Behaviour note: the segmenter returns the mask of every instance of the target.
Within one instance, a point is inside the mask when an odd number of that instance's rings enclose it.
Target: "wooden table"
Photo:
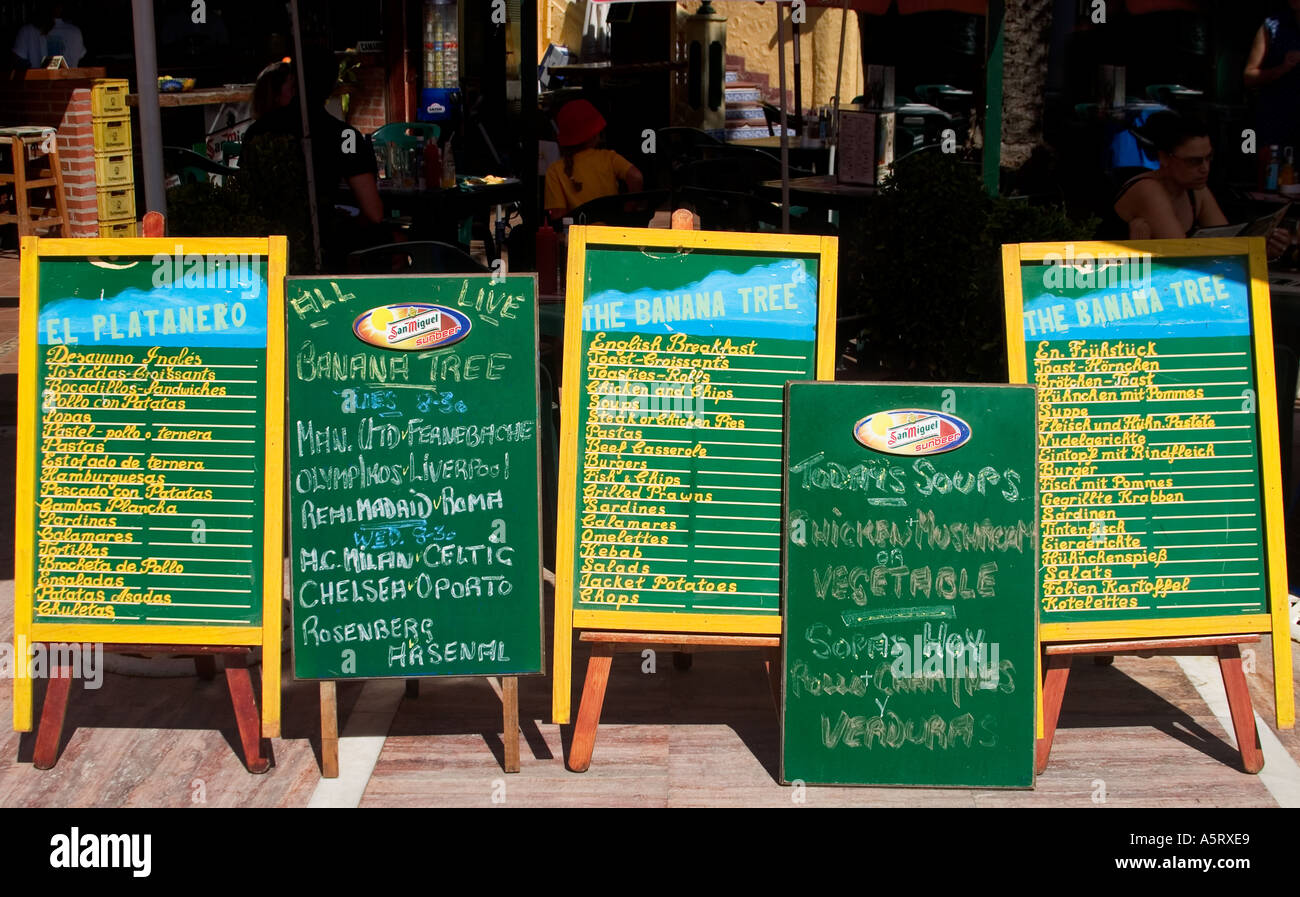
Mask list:
[[[872,185],[855,185],[839,184],[834,175],[816,175],[791,179],[789,194],[791,203],[823,211],[842,210],[858,206],[878,193],[879,187]],[[780,203],[782,186],[780,179],[761,181],[760,186],[766,197]]]
[[[217,88],[207,88],[174,92],[159,92],[158,97],[159,108],[211,105],[246,102],[251,100],[254,84],[245,84],[227,85]],[[139,95],[134,93],[127,96],[127,104],[134,107],[139,105]]]

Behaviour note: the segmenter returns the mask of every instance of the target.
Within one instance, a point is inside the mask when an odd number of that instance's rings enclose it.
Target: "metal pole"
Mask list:
[[[803,112],[802,102],[801,41],[801,29],[799,23],[792,17],[791,22],[793,39],[792,44],[793,56],[794,89],[795,113],[794,118],[797,123],[802,124]]]
[[[132,0],[133,27],[136,62],[137,89],[141,134],[141,149],[146,209],[166,215],[165,177],[163,169],[160,112],[158,100],[157,63],[153,4],[152,0]]]
[[[830,137],[837,138],[838,124],[838,108],[841,102],[840,95],[841,91],[847,16],[849,0],[843,0],[841,23],[841,29],[835,89],[832,99],[831,120],[829,124]]]
[[[318,216],[314,166],[311,145],[309,106],[307,94],[307,81],[303,55],[301,31],[297,0],[289,0],[289,10],[294,41],[299,102],[302,128],[302,139],[307,185],[307,194],[312,232],[314,268],[316,272],[320,272],[322,267],[320,224]]]
[[[790,233],[790,208],[789,149],[786,126],[788,110],[788,105],[786,89],[787,84],[785,62],[785,37],[783,5],[776,2],[777,24],[777,37],[779,64],[780,115],[779,119],[780,135],[781,181],[782,233]]]

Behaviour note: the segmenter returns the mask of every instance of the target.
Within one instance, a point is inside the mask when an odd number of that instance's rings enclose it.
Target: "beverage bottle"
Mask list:
[[[1283,153],[1283,162],[1280,168],[1278,181],[1280,186],[1286,186],[1295,184],[1295,174],[1293,160],[1294,147],[1290,146],[1285,146]]]
[[[442,155],[442,188],[449,189],[456,187],[456,173],[454,155],[452,145],[452,138],[449,137]]]
[[[1266,181],[1265,186],[1267,190],[1277,190],[1279,183],[1280,157],[1280,153],[1278,145],[1270,145],[1268,165],[1266,171]]]
[[[441,154],[436,140],[430,139],[424,143],[422,162],[425,185],[425,189],[432,189],[441,185],[442,173],[442,165]]]
[[[416,137],[416,144],[413,155],[412,166],[414,176],[415,186],[417,190],[424,190],[426,187],[425,171],[423,162],[425,154],[425,137],[421,134]]]

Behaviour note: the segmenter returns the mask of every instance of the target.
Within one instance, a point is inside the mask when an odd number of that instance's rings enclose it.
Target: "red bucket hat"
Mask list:
[[[564,147],[579,145],[600,134],[606,127],[606,121],[592,103],[584,99],[578,99],[569,102],[560,109],[557,115],[558,133],[557,143]]]

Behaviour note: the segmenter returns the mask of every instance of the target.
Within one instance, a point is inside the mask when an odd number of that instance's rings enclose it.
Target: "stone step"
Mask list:
[[[761,92],[757,86],[752,84],[735,84],[726,86],[725,99],[728,105],[744,103],[759,103],[762,99]]]
[[[725,117],[728,121],[735,120],[753,120],[766,121],[766,116],[762,106],[754,103],[732,105],[728,104],[725,111]]]
[[[726,138],[728,142],[739,140],[757,139],[771,136],[767,127],[751,126],[743,122],[729,122],[726,131]],[[794,130],[787,129],[787,136],[794,136]],[[740,125],[733,128],[733,124]]]

